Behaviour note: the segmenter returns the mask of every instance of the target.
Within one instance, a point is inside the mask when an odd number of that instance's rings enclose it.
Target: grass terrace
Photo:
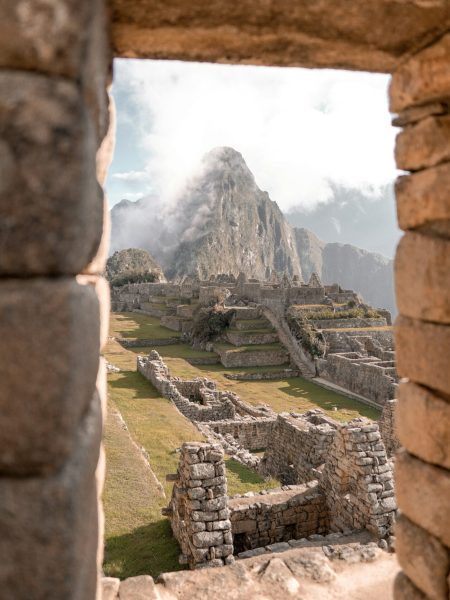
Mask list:
[[[169,338],[180,337],[181,334],[161,325],[159,318],[132,312],[126,312],[124,313],[111,313],[110,318],[110,327],[111,335],[128,339],[165,339]]]

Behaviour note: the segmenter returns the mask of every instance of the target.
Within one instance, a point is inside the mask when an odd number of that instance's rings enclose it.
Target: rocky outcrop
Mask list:
[[[392,261],[380,255],[346,244],[322,242],[311,230],[291,226],[275,202],[257,186],[255,179],[241,154],[232,148],[220,147],[212,150],[204,157],[201,172],[188,185],[176,204],[165,216],[164,210],[157,210],[155,198],[146,198],[134,203],[123,201],[112,209],[112,248],[118,248],[134,243],[150,251],[163,266],[168,278],[175,278],[189,275],[205,280],[220,273],[229,273],[236,276],[242,271],[247,277],[262,280],[270,279],[274,273],[296,276],[308,282],[312,273],[316,272],[325,284],[339,283],[343,288],[354,289],[371,305],[388,308],[392,312],[396,313],[393,288]]]
[[[218,273],[232,273],[237,276],[240,271],[250,277],[266,279],[273,270],[279,273],[287,272],[292,276],[301,276],[301,270],[292,230],[275,202],[270,200],[268,193],[259,189],[252,174],[240,153],[231,148],[221,147],[213,150],[206,155],[203,162],[203,172],[192,184],[178,204],[185,213],[191,215],[189,228],[183,233],[169,275],[195,275],[204,280]]]
[[[125,283],[143,282],[147,281],[152,282],[164,282],[165,278],[161,268],[154,258],[145,250],[135,248],[128,248],[116,252],[108,258],[106,266],[106,272],[108,280],[114,285]]]

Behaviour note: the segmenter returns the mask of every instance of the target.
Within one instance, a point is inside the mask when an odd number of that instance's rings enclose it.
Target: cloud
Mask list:
[[[185,63],[173,61],[145,61],[128,59],[115,61],[115,75],[113,94],[121,97],[121,105],[126,114],[121,117],[121,123],[130,123],[137,138],[137,152],[144,160],[144,170],[118,171],[113,177],[134,186],[150,181],[152,189],[164,204],[173,203],[207,151],[216,146],[232,146],[243,154],[258,183],[285,211],[297,206],[311,208],[333,197],[329,181],[366,189],[379,187],[392,180],[396,173],[393,156],[395,131],[390,124],[387,97],[388,76],[340,71],[255,67]]]
[[[112,174],[112,178],[123,181],[140,182],[144,181],[148,181],[150,175],[145,171],[129,171],[125,172],[117,172]]]

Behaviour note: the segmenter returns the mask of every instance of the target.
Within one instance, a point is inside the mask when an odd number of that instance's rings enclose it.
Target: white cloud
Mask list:
[[[131,171],[123,172],[117,172],[112,174],[112,178],[122,181],[131,182],[137,182],[148,181],[150,175],[145,171],[135,171]]]
[[[115,91],[126,93],[130,104],[130,111],[127,117],[139,131],[139,151],[145,158],[145,170],[114,174],[114,178],[136,183],[145,173],[162,200],[168,203],[178,195],[185,181],[193,172],[204,154],[215,146],[231,146],[242,153],[260,186],[286,211],[298,204],[311,207],[330,196],[329,179],[357,187],[379,186],[393,179],[396,174],[393,157],[395,130],[391,127],[387,99],[388,76],[362,73],[184,63],[168,61],[141,61],[128,59],[115,62]]]

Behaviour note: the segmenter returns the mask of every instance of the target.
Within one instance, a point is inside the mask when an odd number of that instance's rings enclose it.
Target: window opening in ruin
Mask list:
[[[356,417],[378,419],[384,403],[395,396],[396,380],[390,316],[396,313],[392,280],[392,256],[399,233],[395,223],[392,183],[395,176],[392,155],[394,135],[387,109],[387,76],[358,73],[129,60],[116,62],[113,91],[117,118],[116,148],[107,183],[112,222],[111,255],[108,264],[115,332],[128,352],[136,350],[140,380],[112,374],[121,384],[110,389],[136,447],[141,448],[164,492],[170,518],[185,529],[182,538],[188,549],[188,533],[199,543],[204,526],[187,515],[222,512],[222,546],[232,546],[235,555],[258,546],[330,532],[330,517],[324,480],[331,441],[341,423]],[[228,495],[259,493],[273,497],[269,487],[312,485],[295,491],[309,523],[300,527],[300,509],[284,515],[285,498],[273,503],[273,513],[283,511],[283,522],[276,526],[249,512],[249,532],[227,523],[226,508],[203,509],[226,503],[224,473],[228,474]],[[225,452],[223,469],[199,449],[194,462],[177,467],[184,442],[218,443]],[[331,489],[350,511],[359,493],[351,494],[348,472],[332,482]],[[179,502],[163,479],[170,468],[173,482],[196,471],[192,489],[179,485]],[[185,562],[226,560],[230,548],[216,552],[199,550]],[[204,521],[206,532],[221,531],[215,521]],[[143,402],[126,404],[117,390]],[[132,321],[134,330],[123,335],[124,318]],[[154,525],[159,509],[143,517]],[[107,511],[106,557],[111,538]],[[160,543],[177,545],[170,534]],[[155,401],[138,412],[153,393]],[[312,494],[311,506],[302,496]]]

